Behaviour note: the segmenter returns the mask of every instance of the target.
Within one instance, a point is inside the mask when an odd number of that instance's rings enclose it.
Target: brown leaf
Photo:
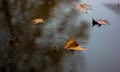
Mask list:
[[[110,23],[106,20],[100,20],[96,21],[100,24],[104,24],[102,25],[107,24]]]

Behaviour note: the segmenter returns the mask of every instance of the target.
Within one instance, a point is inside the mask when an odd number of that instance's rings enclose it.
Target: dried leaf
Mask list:
[[[79,12],[86,13],[92,12],[91,6],[87,4],[79,4],[81,5],[76,5],[76,7],[75,8],[79,10],[81,11]]]
[[[97,22],[100,24],[107,24],[110,23],[106,20],[98,20]]]
[[[67,41],[66,42],[65,49],[76,51],[78,51],[76,50],[82,51],[87,49],[83,48],[80,46],[79,45],[74,39],[73,37],[71,38]]]
[[[43,23],[44,21],[44,20],[40,18],[35,18],[37,19],[31,20],[35,23],[33,24]]]
[[[80,9],[87,8],[91,8],[91,6],[87,4],[79,4],[81,5],[76,5],[76,9]]]
[[[76,51],[83,51],[87,49],[80,47],[82,46],[74,46],[76,47],[72,47],[67,50]]]
[[[74,38],[71,38],[67,41],[66,42],[65,48],[74,47],[74,46],[78,46],[79,45],[75,42]]]
[[[93,19],[92,22],[92,26],[98,25],[100,27],[101,25],[105,25],[110,23],[106,20],[97,20],[97,21]]]

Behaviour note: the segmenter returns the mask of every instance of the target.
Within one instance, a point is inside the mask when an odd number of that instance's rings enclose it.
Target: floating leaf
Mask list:
[[[108,24],[108,21],[106,20],[100,20],[96,21],[100,24],[104,24],[102,25],[107,24]]]
[[[79,10],[81,11],[79,12],[86,13],[92,12],[91,6],[87,4],[79,4],[81,5],[76,5],[76,7],[75,8]]]
[[[31,20],[35,23],[33,24],[43,23],[44,21],[44,20],[40,18],[35,18],[37,19]]]
[[[87,4],[79,4],[81,5],[76,5],[76,9],[80,9],[87,8],[91,8],[91,6]]]
[[[67,50],[76,51],[83,51],[87,49],[80,47],[82,46],[74,46],[76,47],[72,47]]]
[[[66,42],[65,49],[75,51],[82,51],[87,49],[83,48],[80,46],[79,45],[74,39],[75,38],[71,38],[67,41]]]
[[[110,23],[106,20],[94,20],[93,18],[92,22],[93,26],[98,25],[100,27],[101,25],[105,25]]]

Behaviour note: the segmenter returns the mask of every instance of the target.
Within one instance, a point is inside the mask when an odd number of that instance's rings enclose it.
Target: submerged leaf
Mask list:
[[[80,12],[84,13],[88,13],[92,12],[92,10],[86,9],[81,9]]]

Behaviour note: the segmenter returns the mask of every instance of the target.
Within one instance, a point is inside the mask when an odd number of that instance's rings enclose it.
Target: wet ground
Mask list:
[[[0,72],[120,72],[120,62],[119,64],[120,58],[119,53],[120,47],[120,41],[119,37],[120,37],[119,31],[120,23],[119,25],[120,15],[120,8],[115,5],[120,1],[116,0],[115,1],[109,0],[103,1],[105,0],[97,0],[99,1],[93,0],[82,0],[84,1],[76,0],[8,0],[10,1],[4,0],[0,0]],[[87,49],[86,51],[77,51],[73,53],[69,52],[68,54],[64,49],[64,47],[66,42],[70,37],[74,37],[75,39],[79,44]],[[74,8],[75,6],[76,5],[81,3],[86,3],[91,5],[93,9],[93,12],[85,14]],[[92,27],[91,21],[92,23],[92,18],[99,19],[105,19],[109,21],[110,25],[106,25],[99,27],[101,28],[96,27],[98,26]],[[44,23],[35,24],[31,21],[36,18],[42,18],[44,21]],[[60,49],[56,52],[54,51],[56,48]]]

